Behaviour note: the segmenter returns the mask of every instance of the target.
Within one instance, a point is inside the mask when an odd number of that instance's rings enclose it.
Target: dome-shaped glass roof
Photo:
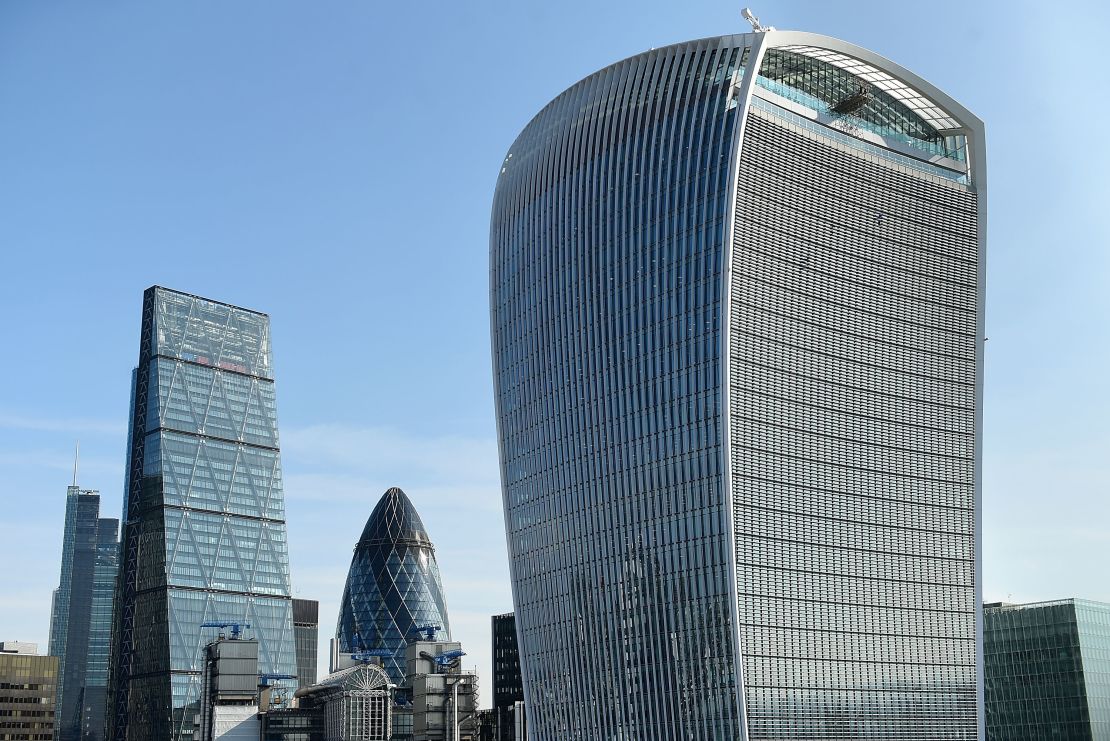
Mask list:
[[[369,517],[359,541],[359,546],[389,542],[409,542],[433,547],[420,516],[404,491],[396,486],[386,491]]]

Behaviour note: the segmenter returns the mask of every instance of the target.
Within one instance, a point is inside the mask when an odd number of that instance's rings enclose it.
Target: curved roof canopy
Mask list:
[[[840,52],[825,48],[805,45],[786,45],[779,48],[819,60],[840,68],[865,81],[874,87],[887,93],[904,104],[931,126],[941,132],[961,129],[962,125],[958,120],[920,92],[906,83],[868,63]]]

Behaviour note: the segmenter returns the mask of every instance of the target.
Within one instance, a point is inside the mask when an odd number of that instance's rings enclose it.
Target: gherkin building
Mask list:
[[[343,594],[337,629],[337,640],[341,652],[388,650],[393,656],[382,656],[382,664],[393,682],[400,684],[405,676],[405,649],[408,641],[420,637],[420,629],[432,629],[432,635],[439,640],[451,640],[445,599],[433,545],[420,517],[408,496],[398,487],[386,491],[369,517],[355,549]]]

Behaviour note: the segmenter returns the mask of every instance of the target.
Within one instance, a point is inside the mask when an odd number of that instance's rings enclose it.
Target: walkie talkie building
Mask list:
[[[650,51],[605,68],[564,91],[528,124],[505,157],[495,194],[491,227],[491,326],[505,517],[530,738],[656,741],[724,739],[976,739],[982,736],[980,549],[980,457],[986,177],[983,124],[963,107],[911,72],[862,48],[821,35],[772,31],[693,41]]]
[[[218,635],[203,623],[249,624],[249,635],[258,641],[259,672],[296,675],[285,517],[268,315],[156,286],[145,291],[138,366],[133,375],[129,461],[109,690],[111,737],[117,741],[183,741],[194,738],[206,644]]]

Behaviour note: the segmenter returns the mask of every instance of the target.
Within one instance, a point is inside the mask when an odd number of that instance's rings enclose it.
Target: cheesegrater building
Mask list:
[[[562,92],[527,125],[505,157],[495,193],[491,224],[491,329],[505,519],[530,740],[982,739],[980,509],[985,173],[983,124],[962,106],[911,72],[851,43],[805,32],[756,31],[653,49],[603,69]]]
[[[260,672],[296,675],[285,519],[268,317],[264,314],[156,286],[144,293],[139,363],[133,375],[132,410],[109,700],[110,736],[118,741],[162,741],[194,738],[206,644],[217,637],[217,628],[202,627],[202,623],[250,624],[249,636],[257,640]]]

